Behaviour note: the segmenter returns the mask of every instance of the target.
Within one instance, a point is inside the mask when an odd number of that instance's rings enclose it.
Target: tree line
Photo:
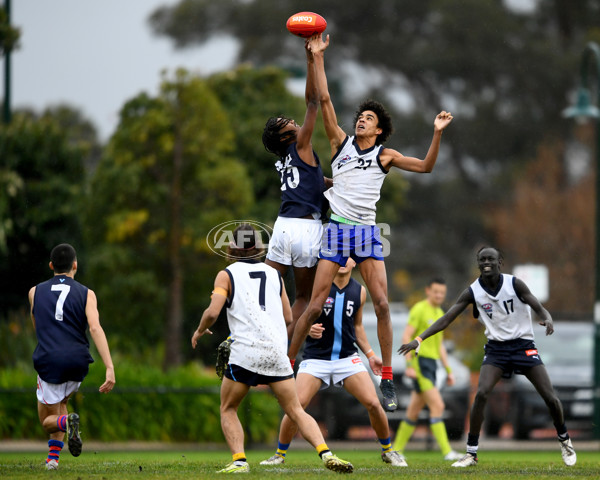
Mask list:
[[[226,263],[211,253],[205,240],[209,229],[222,222],[242,218],[274,223],[279,203],[279,179],[273,167],[274,158],[265,152],[260,139],[265,120],[280,113],[302,121],[305,102],[286,87],[290,76],[303,76],[303,42],[284,30],[290,12],[313,9],[326,17],[332,42],[325,56],[333,99],[345,130],[350,134],[353,110],[362,98],[377,98],[392,109],[396,131],[388,145],[408,155],[423,156],[430,138],[433,116],[441,109],[452,110],[455,120],[445,136],[437,168],[426,180],[394,173],[385,181],[377,220],[391,225],[392,254],[386,261],[392,301],[415,301],[429,276],[442,275],[448,279],[450,298],[474,277],[474,251],[485,242],[505,251],[508,272],[514,263],[545,263],[550,269],[551,298],[546,304],[553,313],[586,314],[592,311],[594,273],[589,267],[593,254],[593,163],[589,158],[580,175],[572,175],[571,147],[577,142],[591,159],[589,126],[576,129],[560,116],[577,79],[579,56],[586,41],[600,40],[598,8],[594,1],[539,0],[532,11],[517,11],[496,0],[440,0],[373,2],[365,12],[364,2],[349,0],[343,4],[289,0],[219,1],[194,0],[156,9],[149,18],[150,27],[182,48],[200,44],[217,34],[229,33],[240,41],[239,62],[233,70],[204,77],[182,69],[163,75],[157,95],[138,94],[123,105],[118,126],[106,144],[99,144],[94,127],[83,113],[64,105],[40,112],[16,111],[10,124],[0,126],[0,283],[0,330],[13,333],[16,318],[27,318],[27,289],[49,276],[48,259],[51,246],[66,241],[76,246],[81,260],[78,279],[97,291],[101,317],[114,350],[137,359],[154,359],[169,367],[192,358],[187,340],[208,301],[214,275]],[[225,322],[218,322],[216,334],[198,356],[212,363],[214,348],[227,332]],[[313,142],[327,172],[329,147],[320,123]]]

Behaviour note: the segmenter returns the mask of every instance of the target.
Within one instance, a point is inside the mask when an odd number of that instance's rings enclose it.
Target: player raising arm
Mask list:
[[[392,134],[392,124],[390,116],[381,104],[371,100],[364,102],[359,106],[354,123],[354,136],[349,136],[338,126],[335,111],[329,94],[324,64],[324,52],[329,44],[329,35],[324,43],[320,34],[310,38],[309,46],[314,58],[317,83],[325,128],[330,143],[332,158],[333,186],[324,193],[329,201],[332,213],[324,233],[310,303],[298,321],[288,354],[291,358],[295,358],[315,319],[319,316],[337,270],[351,257],[355,260],[371,297],[377,318],[377,330],[383,364],[381,387],[384,410],[395,411],[397,404],[391,368],[393,333],[387,296],[387,281],[380,232],[376,224],[376,206],[384,179],[392,166],[408,171],[423,173],[432,171],[438,155],[442,132],[452,121],[451,113],[442,112],[435,118],[433,140],[424,160],[412,157],[407,157],[392,149],[384,148],[382,144]]]
[[[305,50],[307,58],[307,77],[305,91],[306,111],[303,126],[298,125],[293,119],[282,116],[269,118],[264,128],[262,139],[265,149],[279,157],[275,165],[280,176],[281,184],[281,204],[269,243],[269,248],[265,263],[276,269],[283,275],[292,266],[296,291],[292,312],[293,321],[288,330],[290,338],[296,321],[305,309],[308,303],[312,289],[322,232],[321,214],[324,209],[324,199],[325,181],[319,159],[312,146],[312,136],[316,122],[319,104],[319,97],[315,79],[314,57],[305,43]]]

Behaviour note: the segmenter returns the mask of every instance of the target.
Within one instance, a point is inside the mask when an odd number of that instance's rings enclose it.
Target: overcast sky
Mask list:
[[[171,71],[180,66],[203,74],[231,68],[236,51],[234,40],[222,39],[206,47],[175,51],[167,38],[153,36],[147,21],[148,16],[157,6],[175,4],[179,0],[11,0],[11,23],[21,29],[21,48],[12,54],[12,108],[30,107],[38,111],[59,103],[67,103],[80,109],[97,127],[101,140],[106,140],[117,126],[118,112],[124,102],[142,91],[157,93],[161,70],[166,68]],[[4,68],[1,68],[0,77],[4,83]]]
[[[181,66],[198,73],[207,74],[231,68],[237,50],[235,40],[222,37],[205,46],[175,52],[169,39],[153,37],[146,18],[159,6],[176,4],[179,0],[12,0],[12,24],[21,28],[21,48],[12,54],[12,108],[29,107],[39,112],[49,106],[66,103],[78,108],[96,125],[101,140],[106,141],[117,126],[118,112],[125,102],[142,91],[157,93],[161,70],[165,68],[171,71]],[[527,11],[534,8],[538,0],[503,0],[514,9]],[[304,81],[300,81],[298,92],[302,93]],[[1,68],[0,78],[4,83],[4,68]]]

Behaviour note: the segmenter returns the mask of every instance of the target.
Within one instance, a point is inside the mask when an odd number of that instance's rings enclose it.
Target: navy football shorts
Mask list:
[[[519,338],[514,340],[502,341],[488,340],[488,342],[484,347],[485,354],[483,360],[482,365],[493,365],[503,370],[502,378],[510,378],[513,373],[522,374],[527,370],[538,365],[544,365],[533,340],[523,339]]]
[[[256,373],[234,364],[228,364],[224,374],[224,376],[233,381],[242,383],[250,386],[265,385],[293,378],[293,374],[286,376],[269,376]]]

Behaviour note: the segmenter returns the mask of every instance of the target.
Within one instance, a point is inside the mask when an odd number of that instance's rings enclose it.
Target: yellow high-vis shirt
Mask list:
[[[409,312],[408,324],[415,328],[415,332],[413,339],[418,335],[423,332],[445,313],[440,307],[434,307],[426,300],[422,300],[414,305]],[[440,356],[439,352],[443,339],[443,331],[438,333],[424,340],[421,345],[419,351],[419,356],[438,360]]]

